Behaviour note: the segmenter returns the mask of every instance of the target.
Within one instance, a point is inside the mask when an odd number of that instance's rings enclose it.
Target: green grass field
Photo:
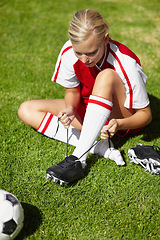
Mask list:
[[[24,227],[16,240],[28,239],[37,240],[43,239],[50,240],[121,240],[160,239],[160,176],[147,173],[139,165],[131,164],[127,155],[128,149],[139,143],[160,145],[160,43],[159,39],[160,33],[160,0],[154,0],[80,0],[45,0],[0,0],[0,137],[0,188],[15,194],[23,205],[25,216]],[[46,180],[46,168],[64,159],[66,152],[66,144],[61,143],[45,137],[37,133],[32,129],[24,124],[18,117],[17,112],[20,105],[23,101],[31,99],[48,99],[64,97],[64,89],[50,81],[59,51],[68,38],[67,31],[70,20],[75,12],[84,8],[96,8],[110,24],[110,37],[125,44],[139,56],[144,70],[148,77],[147,88],[151,102],[153,121],[143,132],[138,135],[121,139],[114,137],[113,141],[116,147],[122,152],[126,162],[126,166],[120,168],[112,161],[93,155],[89,155],[87,173],[83,179],[69,187],[62,187]],[[70,155],[74,148],[70,145],[69,151]]]

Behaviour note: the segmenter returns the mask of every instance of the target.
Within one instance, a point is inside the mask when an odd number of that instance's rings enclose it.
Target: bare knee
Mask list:
[[[112,95],[114,88],[114,84],[116,77],[117,79],[117,74],[114,70],[110,69],[106,69],[102,71],[97,75],[97,77],[94,86],[92,94],[107,98],[111,100],[112,99]]]
[[[23,102],[20,106],[18,110],[18,115],[22,121],[29,125],[29,121],[31,117],[32,113],[30,112],[32,111],[31,108],[31,101],[27,101]]]
[[[118,74],[113,70],[108,68],[109,69],[106,69],[102,71],[98,74],[96,79],[96,83],[100,85],[100,84],[104,86],[113,85],[116,78],[117,78]]]

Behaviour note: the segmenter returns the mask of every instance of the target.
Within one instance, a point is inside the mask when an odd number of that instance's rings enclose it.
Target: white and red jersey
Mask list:
[[[146,85],[147,77],[144,73],[138,58],[132,51],[122,44],[118,42],[112,40],[106,45],[105,50],[105,54],[102,62],[100,66],[87,67],[75,56],[70,39],[64,45],[58,57],[58,58],[52,80],[53,81],[58,83],[66,88],[72,88],[77,87],[80,83],[81,95],[81,100],[85,103],[87,103],[90,95],[91,95],[95,80],[99,72],[107,68],[111,68],[117,72],[122,80],[125,86],[126,92],[126,99],[124,105],[127,108],[134,109],[138,109],[143,108],[149,105],[149,100],[148,95],[146,89]]]

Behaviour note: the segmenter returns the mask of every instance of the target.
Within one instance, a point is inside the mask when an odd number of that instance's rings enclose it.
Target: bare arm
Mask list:
[[[66,89],[65,98],[65,100],[66,108],[73,107],[71,108],[77,109],[78,106],[80,101],[80,88],[79,86],[75,88],[70,88]]]
[[[101,132],[101,138],[104,139],[108,138],[108,135],[106,131],[109,130],[111,137],[117,132],[115,131],[122,130],[131,129],[135,129],[139,128],[144,127],[150,123],[152,119],[152,115],[151,113],[150,106],[145,107],[147,108],[139,109],[135,110],[135,113],[131,116],[126,118],[120,119],[111,119],[108,125],[103,127],[102,131]]]
[[[134,114],[130,117],[122,119],[117,119],[118,125],[118,130],[127,129],[135,129],[143,127],[147,125],[151,122],[152,119],[150,107],[149,106],[143,109],[139,109],[135,111],[135,114]]]
[[[64,97],[65,101],[66,108],[61,111],[58,115],[59,118],[62,123],[66,128],[69,127],[69,126],[75,117],[76,115],[76,111],[79,105],[80,101],[80,87],[78,86],[79,87],[71,88],[66,89],[65,98]]]

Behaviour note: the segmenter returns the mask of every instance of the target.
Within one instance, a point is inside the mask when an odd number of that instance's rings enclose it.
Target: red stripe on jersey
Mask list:
[[[50,123],[53,117],[53,115],[51,113],[42,131],[40,132],[43,134],[44,134]]]
[[[132,109],[133,103],[133,92],[131,84],[127,74],[120,60],[113,50],[111,49],[110,48],[110,53],[114,56],[118,63],[125,78],[127,82],[129,88],[130,94],[130,103],[129,108]]]
[[[112,109],[112,107],[111,106],[100,101],[95,100],[93,99],[89,99],[88,103],[92,103],[103,107],[111,111]]]
[[[61,63],[61,58],[58,66],[57,69],[57,70],[55,74],[54,79],[53,81],[56,82],[58,75]],[[68,47],[62,51],[61,56],[62,57],[64,53],[71,49],[73,47],[71,46]]]

